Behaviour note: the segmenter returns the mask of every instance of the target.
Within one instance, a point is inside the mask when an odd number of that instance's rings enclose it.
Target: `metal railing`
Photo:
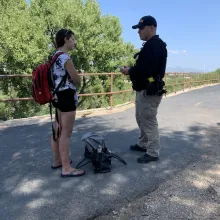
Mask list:
[[[205,73],[200,74],[192,73],[169,73],[165,75],[165,83],[168,90],[169,92],[169,88],[172,88],[173,91],[171,91],[175,93],[178,91],[185,91],[183,90],[188,89],[195,88],[201,86],[207,86],[205,85],[220,83],[220,74],[216,73],[209,73],[203,74]]]
[[[123,75],[120,73],[83,73],[78,75],[83,76],[106,76],[104,75],[110,76],[110,92],[93,93],[81,94],[77,95],[80,97],[92,96],[101,95],[110,95],[110,106],[112,109],[113,103],[113,95],[115,94],[119,94],[123,93],[132,92],[133,90],[131,89],[127,90],[113,91],[113,77],[116,75]],[[24,101],[33,100],[33,98],[31,97],[27,97],[23,98],[12,98],[0,99],[0,102],[9,102],[20,101]],[[15,74],[13,75],[0,75],[0,79],[3,78],[7,78],[26,77],[30,77],[33,75],[29,74]]]
[[[220,74],[209,73],[207,74],[198,74],[194,73],[189,74],[185,73],[167,73],[165,76],[164,81],[165,81],[168,92],[172,92],[176,93],[176,92],[181,90],[183,91],[187,88],[197,87],[202,85],[206,85],[216,83],[220,83]],[[84,74],[80,74],[80,76],[102,76],[106,75],[111,77],[110,82],[111,80],[110,87],[110,92],[93,93],[83,94],[79,94],[79,97],[93,96],[100,95],[110,95],[110,106],[112,109],[113,105],[113,95],[116,94],[131,92],[134,91],[131,89],[127,90],[113,91],[113,77],[116,75],[121,75],[121,73],[82,73]],[[31,97],[27,97],[23,98],[12,98],[0,99],[0,102],[8,102],[33,100],[33,98]],[[29,74],[16,74],[14,75],[0,75],[0,79],[3,78],[30,77],[33,75]]]

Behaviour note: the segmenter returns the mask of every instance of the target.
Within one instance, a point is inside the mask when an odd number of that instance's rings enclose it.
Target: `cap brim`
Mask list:
[[[142,28],[143,26],[144,25],[138,24],[133,26],[132,25],[132,29]]]
[[[132,25],[132,29],[136,29],[140,27],[140,26],[141,25],[137,24],[133,26]]]

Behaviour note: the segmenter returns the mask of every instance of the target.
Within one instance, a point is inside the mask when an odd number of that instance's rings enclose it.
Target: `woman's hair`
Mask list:
[[[65,44],[65,40],[63,39],[67,38],[68,39],[73,35],[75,34],[69,29],[62,29],[60,30],[56,33],[56,44],[57,48],[61,47]]]

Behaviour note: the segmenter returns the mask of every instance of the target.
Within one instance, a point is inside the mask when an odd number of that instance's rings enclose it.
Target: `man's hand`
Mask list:
[[[121,73],[125,75],[129,75],[129,71],[130,67],[121,67],[120,70]]]

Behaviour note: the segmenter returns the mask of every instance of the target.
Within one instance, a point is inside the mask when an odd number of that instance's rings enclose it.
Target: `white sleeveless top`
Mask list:
[[[52,74],[55,87],[55,89],[57,88],[62,79],[66,73],[67,72],[64,66],[67,61],[72,59],[70,57],[67,53],[62,53],[57,59],[53,65],[51,69]],[[58,91],[62,91],[67,89],[71,89],[75,90],[75,100],[78,104],[78,95],[76,89],[77,88],[73,85],[72,80],[68,73],[68,76],[65,83],[62,84],[58,90]],[[55,55],[60,52],[63,52],[59,50],[53,55]]]

